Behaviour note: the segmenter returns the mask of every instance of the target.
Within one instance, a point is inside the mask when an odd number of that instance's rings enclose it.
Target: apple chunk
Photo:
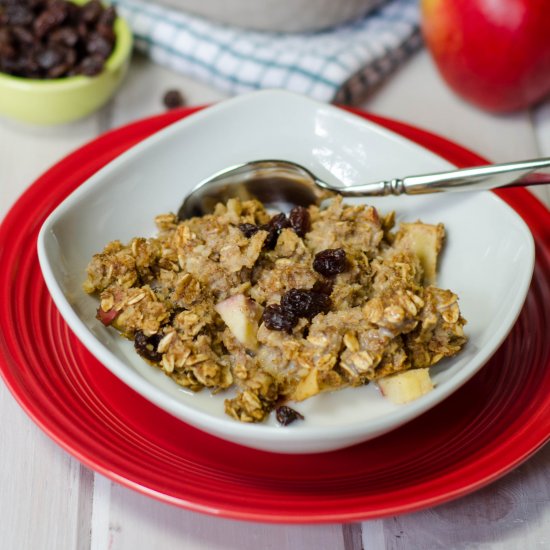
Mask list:
[[[378,380],[377,382],[382,394],[394,403],[399,404],[407,403],[418,398],[432,390],[434,386],[430,376],[428,367],[401,372]]]
[[[253,350],[256,349],[258,344],[256,335],[258,330],[263,308],[252,299],[242,294],[237,294],[226,299],[216,305],[215,309],[237,340],[246,347]]]
[[[311,370],[307,376],[300,381],[295,390],[291,398],[296,401],[302,401],[311,397],[321,392],[319,381],[319,373],[316,367]]]
[[[419,259],[424,271],[424,283],[430,285],[436,282],[437,263],[439,254],[441,250],[445,234],[444,226],[442,224],[434,225],[426,224],[419,222],[413,223],[401,223],[400,228],[396,235],[394,246],[402,250],[408,250],[416,255]]]

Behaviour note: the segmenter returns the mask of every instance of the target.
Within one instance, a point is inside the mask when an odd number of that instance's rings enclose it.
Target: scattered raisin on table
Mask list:
[[[171,109],[182,107],[185,103],[184,97],[180,91],[176,89],[171,89],[166,92],[163,97],[163,103],[166,108],[170,110]]]
[[[281,301],[281,306],[285,311],[289,311],[298,317],[303,317],[310,320],[320,313],[325,313],[329,311],[331,306],[331,302],[330,297],[326,294],[307,289],[291,289],[282,296]]]
[[[284,309],[281,305],[274,304],[266,306],[263,312],[262,320],[267,328],[271,330],[285,331],[290,334],[298,322],[298,318],[290,311]]]
[[[310,214],[307,208],[300,206],[298,206],[293,208],[290,212],[289,217],[290,225],[297,235],[303,238],[310,229],[311,225]]]
[[[328,249],[318,252],[315,256],[313,263],[313,269],[322,275],[329,277],[342,273],[347,270],[348,266],[347,260],[345,252],[341,247],[336,249]]]
[[[136,331],[134,338],[134,347],[137,353],[142,357],[154,363],[159,363],[163,356],[157,350],[158,343],[160,342],[160,336],[156,334],[148,337],[141,331]]]
[[[304,416],[297,411],[285,405],[277,407],[276,412],[276,417],[278,422],[284,426],[286,426],[299,419],[303,421]]]

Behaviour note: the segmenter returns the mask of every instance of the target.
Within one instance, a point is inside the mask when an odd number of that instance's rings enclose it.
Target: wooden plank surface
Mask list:
[[[132,550],[141,548],[205,550],[218,549],[316,549],[346,550],[475,548],[480,549],[550,548],[550,447],[544,449],[511,474],[482,490],[451,503],[413,514],[350,525],[292,526],[256,524],[226,520],[178,509],[155,501],[129,490],[87,470],[48,439],[23,413],[5,387],[0,384],[0,548],[70,550]],[[444,135],[495,161],[504,161],[550,153],[550,102],[534,112],[501,117],[485,114],[463,103],[447,90],[437,76],[427,55],[422,52],[362,105],[379,114],[400,119]],[[86,120],[55,129],[36,129],[2,121],[0,125],[0,218],[30,182],[49,166],[79,145],[108,129],[163,110],[162,96],[168,88],[181,88],[190,104],[203,104],[222,99],[223,94],[152,64],[138,56],[122,90],[108,107]],[[550,204],[548,188],[537,191]]]
[[[488,550],[494,548],[501,550],[534,549],[550,549],[550,534],[548,526],[548,510],[550,506],[550,447],[547,446],[530,460],[503,478],[477,492],[452,502],[421,512],[383,520],[383,548],[387,550],[402,550],[412,548],[436,550],[460,550],[465,549]],[[364,547],[369,548],[368,527],[364,532]]]
[[[132,492],[114,483],[111,488],[110,509],[110,550],[126,550],[140,548],[184,548],[190,550],[238,550],[245,549],[290,550],[309,548],[319,550],[344,550],[344,539],[341,525],[298,526],[276,525],[236,521],[206,516],[165,505]]]
[[[89,548],[92,494],[93,490],[93,474],[69,456],[34,425],[16,403],[4,385],[0,384],[0,548],[8,550],[15,549],[70,549],[83,550]]]

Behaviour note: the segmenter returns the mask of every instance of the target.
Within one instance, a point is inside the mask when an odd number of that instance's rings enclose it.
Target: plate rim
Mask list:
[[[6,358],[2,356],[0,363],[0,374],[16,400],[39,427],[70,454],[88,466],[115,481],[154,498],[200,512],[237,519],[259,521],[274,523],[324,523],[338,521],[353,521],[383,517],[399,513],[410,512],[447,501],[463,495],[490,483],[515,467],[528,458],[543,446],[550,438],[550,432],[540,435],[536,441],[501,468],[483,476],[473,482],[421,501],[409,502],[376,510],[328,514],[321,517],[315,514],[293,517],[255,512],[242,512],[201,505],[195,502],[185,502],[180,498],[171,498],[167,495],[159,493],[113,472],[104,467],[67,443],[55,429],[41,418],[44,412],[33,410],[32,404],[25,400],[24,396],[19,394],[11,371],[7,371]],[[481,157],[445,139],[407,124],[358,111],[359,116],[368,116],[380,123],[386,122],[396,128],[407,129],[418,137],[429,137],[441,144],[443,149],[453,153],[470,156],[470,160],[483,161]],[[530,222],[543,227],[542,218],[549,218],[548,210],[525,190],[512,190],[502,193],[501,197],[510,204],[522,200],[527,203],[522,206],[525,215],[532,211],[532,216],[541,215],[539,220],[531,218]],[[112,136],[120,132],[128,132],[134,125],[162,123],[168,124],[181,116],[187,116],[188,110],[177,111],[179,112],[151,117],[112,131],[107,134]],[[32,186],[11,209],[0,227],[0,236],[4,233],[12,219],[21,214],[24,197],[32,195]],[[106,139],[107,133],[85,145],[68,157],[81,154],[83,149],[98,141]],[[36,185],[66,161],[66,157],[35,182]],[[0,350],[5,346],[4,336],[0,331]]]

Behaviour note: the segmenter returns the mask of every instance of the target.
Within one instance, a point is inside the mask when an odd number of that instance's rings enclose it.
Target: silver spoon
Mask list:
[[[233,166],[216,173],[198,184],[184,200],[177,214],[180,220],[211,213],[216,204],[235,197],[244,200],[257,199],[267,206],[284,212],[295,206],[307,206],[320,203],[333,194],[351,197],[385,196],[406,194],[410,195],[440,192],[474,191],[506,187],[526,186],[550,183],[550,157],[509,163],[496,164],[375,182],[348,187],[333,186],[319,179],[307,169],[294,162],[279,160],[259,160]]]

